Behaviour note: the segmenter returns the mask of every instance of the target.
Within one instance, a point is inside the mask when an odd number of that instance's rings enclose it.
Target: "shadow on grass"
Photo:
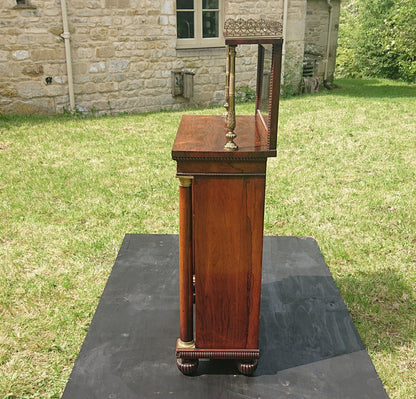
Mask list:
[[[78,116],[74,116],[69,114],[56,114],[54,115],[0,115],[0,132],[3,131],[14,129],[17,127],[28,126],[35,128],[41,126],[45,126],[49,124],[64,123],[75,120],[80,119]]]
[[[135,119],[140,118],[148,118],[152,120],[157,118],[157,115],[163,113],[178,113],[178,111],[162,111],[157,111],[145,113],[122,113],[98,115],[91,113],[84,114],[67,112],[63,113],[46,115],[4,115],[0,114],[0,132],[16,128],[17,127],[28,126],[33,127],[46,126],[50,124],[55,125],[60,123],[67,124],[69,129],[71,123],[79,123],[98,120],[103,123],[117,119],[120,121],[123,119],[128,122],[131,118]]]
[[[412,341],[415,334],[413,328],[416,309],[416,295],[411,282],[406,280],[406,276],[401,275],[396,271],[388,268],[380,272],[359,272],[337,279],[337,283],[347,304],[355,325],[359,331],[360,335],[368,349],[372,351],[389,351]]]
[[[399,82],[380,79],[344,79],[335,81],[336,87],[331,91],[325,93],[327,93],[339,96],[346,96],[364,98],[416,98],[416,84],[407,84],[403,82]]]

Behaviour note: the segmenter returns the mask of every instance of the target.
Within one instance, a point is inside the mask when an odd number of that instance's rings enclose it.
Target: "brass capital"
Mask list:
[[[193,177],[191,176],[187,177],[189,176],[184,177],[180,176],[182,177],[178,177],[179,181],[179,185],[182,187],[191,187],[192,183],[192,181]]]

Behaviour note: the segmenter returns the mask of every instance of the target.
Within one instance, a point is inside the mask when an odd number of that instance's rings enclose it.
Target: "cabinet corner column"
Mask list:
[[[192,236],[192,177],[179,177],[179,288],[180,322],[180,340],[184,343],[190,344],[193,343],[193,259]]]

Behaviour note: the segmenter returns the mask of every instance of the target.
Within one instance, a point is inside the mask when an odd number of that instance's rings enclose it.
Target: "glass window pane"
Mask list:
[[[219,7],[219,0],[203,0],[203,9],[218,9]]]
[[[194,7],[194,1],[192,0],[176,0],[176,7],[178,10],[185,9],[193,9]]]
[[[203,14],[203,38],[206,38],[219,37],[219,12],[217,11],[204,11]]]
[[[194,38],[194,12],[182,11],[178,11],[177,14],[177,38]]]

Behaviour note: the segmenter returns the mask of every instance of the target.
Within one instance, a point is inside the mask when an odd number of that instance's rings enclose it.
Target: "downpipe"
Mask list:
[[[61,0],[61,5],[63,25],[63,32],[60,36],[64,39],[65,47],[66,60],[67,72],[68,86],[70,106],[70,110],[73,111],[75,110],[74,89],[73,80],[72,61],[70,43],[70,35],[68,23],[67,9],[66,0]]]
[[[329,17],[328,26],[327,38],[326,49],[326,57],[325,61],[324,78],[324,85],[326,88],[330,88],[330,86],[327,81],[328,77],[329,58],[330,52],[331,35],[332,31],[331,32],[332,22],[332,11],[333,5],[331,4],[331,0],[327,0]]]
[[[281,77],[281,81],[283,85],[284,83],[285,64],[286,48],[287,26],[288,12],[288,4],[289,0],[283,0],[283,41],[282,56]]]

